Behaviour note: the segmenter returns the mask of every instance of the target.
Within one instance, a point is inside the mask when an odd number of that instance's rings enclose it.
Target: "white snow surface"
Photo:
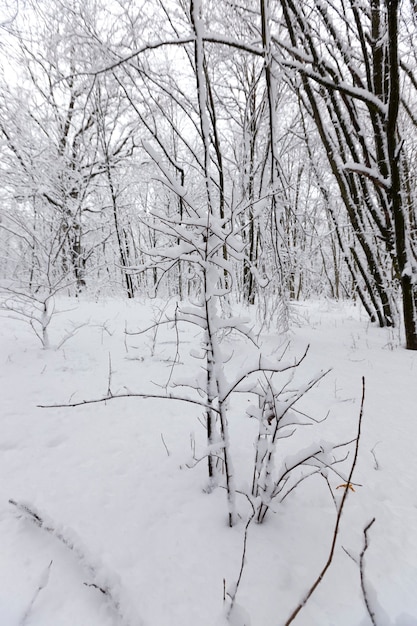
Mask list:
[[[175,400],[134,397],[72,407],[41,408],[37,405],[62,404],[105,397],[110,386],[112,394],[131,392],[160,394],[172,374],[173,360],[180,360],[173,373],[188,379],[200,364],[188,354],[199,346],[199,329],[194,325],[180,329],[182,344],[178,358],[175,332],[167,324],[159,330],[155,348],[145,334],[124,339],[124,329],[148,327],[152,320],[152,307],[143,300],[57,301],[57,309],[67,310],[51,320],[51,346],[74,324],[90,321],[58,350],[44,350],[28,325],[3,315],[0,320],[0,626],[206,626],[224,625],[223,587],[232,589],[239,575],[245,526],[252,509],[246,496],[237,494],[239,524],[228,528],[225,489],[208,490],[205,459],[190,468],[190,458],[204,455],[207,445],[201,419],[205,408]],[[302,401],[301,410],[322,423],[300,428],[293,436],[279,441],[277,468],[315,442],[326,443],[326,458],[331,454],[328,442],[338,443],[355,438],[360,404],[362,375],[367,382],[359,456],[343,515],[334,559],[328,574],[293,623],[302,626],[365,626],[371,624],[362,596],[358,563],[365,526],[375,517],[364,559],[366,583],[378,626],[417,626],[417,354],[404,349],[398,331],[376,328],[353,304],[318,302],[295,304],[298,324],[291,334],[285,360],[301,356],[309,343],[309,352],[291,385],[304,384],[319,370],[333,369]],[[282,626],[315,580],[327,560],[336,518],[335,506],[324,478],[318,474],[300,484],[281,504],[275,500],[264,523],[249,526],[244,570],[230,624],[259,626]],[[255,400],[243,392],[230,399],[228,416],[237,490],[248,493],[252,479],[257,420],[245,411]],[[244,366],[248,357],[242,338],[232,335],[224,339],[224,348],[233,355],[229,368]],[[38,527],[9,503],[9,498],[33,508],[56,533]],[[262,337],[271,354],[288,340],[271,330]],[[337,502],[342,496],[341,478],[326,470]],[[104,580],[118,602],[118,611],[99,588]],[[352,445],[347,461],[336,466],[342,475],[348,475],[353,452]],[[72,550],[57,537],[66,536],[77,548]]]

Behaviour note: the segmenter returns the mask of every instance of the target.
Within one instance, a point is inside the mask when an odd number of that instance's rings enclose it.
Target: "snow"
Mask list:
[[[285,61],[285,66],[295,68],[301,73],[332,89],[338,90],[346,94],[364,102],[373,107],[383,115],[387,115],[387,107],[380,98],[368,90],[360,87],[355,87],[343,80],[334,81],[323,76],[311,69],[305,66],[305,57],[302,62],[296,61]],[[297,49],[297,57],[299,53]]]
[[[232,590],[239,575],[245,526],[255,504],[243,495],[252,481],[255,443],[261,415],[248,394],[241,392],[230,398],[228,416],[239,522],[228,529],[226,495],[223,488],[207,493],[207,442],[201,420],[204,409],[193,404],[156,399],[124,398],[72,408],[41,408],[37,405],[68,403],[126,392],[161,393],[171,374],[177,348],[175,331],[167,323],[160,327],[155,348],[147,335],[124,337],[124,329],[144,328],[152,324],[152,306],[146,301],[57,301],[57,309],[68,311],[52,318],[50,329],[51,345],[57,345],[68,327],[90,320],[58,350],[44,350],[29,325],[2,314],[0,329],[0,377],[1,401],[0,470],[0,622],[1,626],[117,626],[126,623],[145,626],[282,625],[306,593],[327,560],[335,522],[336,508],[324,478],[318,473],[301,483],[281,504],[274,499],[264,524],[249,524],[244,568],[232,615],[227,623],[223,602],[224,587]],[[289,413],[287,420],[298,428],[293,436],[279,441],[274,465],[279,469],[317,445],[327,463],[332,456],[332,444],[355,438],[363,375],[367,382],[359,458],[353,477],[355,492],[349,491],[331,570],[294,621],[295,625],[346,626],[371,624],[361,593],[358,561],[363,547],[363,530],[374,516],[365,557],[365,585],[379,625],[412,626],[417,624],[417,456],[414,449],[417,438],[417,353],[404,350],[398,331],[373,327],[354,305],[319,302],[296,304],[299,326],[293,329],[285,360],[293,364],[311,346],[290,387],[298,390],[319,371],[333,368],[302,400],[299,413]],[[198,349],[201,331],[197,326],[180,324],[181,348],[175,375],[189,383],[199,364],[188,353]],[[238,333],[226,337],[221,347],[234,353],[227,372],[236,367],[235,375],[250,361],[250,349]],[[40,528],[8,501],[12,499],[38,512],[55,534]],[[262,338],[273,359],[284,339],[272,331]],[[337,502],[341,497],[343,479],[326,469]],[[110,586],[119,604],[118,611],[97,586]],[[346,461],[335,466],[342,476],[348,476],[353,446]],[[57,535],[67,537],[78,549],[69,549]],[[186,468],[191,455],[195,467]],[[311,426],[297,425],[311,420]]]
[[[376,168],[370,168],[365,166],[364,164],[352,161],[349,161],[344,164],[344,170],[355,172],[361,174],[374,181],[376,184],[385,189],[389,189],[391,184],[391,179],[384,178]]]

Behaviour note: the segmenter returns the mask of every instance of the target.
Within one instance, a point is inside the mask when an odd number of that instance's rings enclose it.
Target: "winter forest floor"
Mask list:
[[[176,334],[167,325],[160,328],[154,350],[151,335],[125,337],[125,327],[131,330],[146,327],[158,313],[156,302],[109,300],[101,303],[58,301],[59,314],[51,322],[51,343],[57,343],[72,326],[89,321],[58,350],[43,350],[29,325],[3,315],[0,321],[0,626],[216,626],[222,624],[223,591],[238,579],[246,520],[251,512],[247,498],[238,494],[239,523],[228,528],[225,491],[220,488],[206,494],[207,476],[206,461],[196,462],[205,452],[205,431],[201,423],[202,409],[196,405],[169,400],[128,398],[70,408],[41,408],[37,405],[61,404],[103,397],[110,391],[162,393],[176,357]],[[368,534],[369,545],[363,558],[364,582],[375,625],[417,626],[417,354],[404,349],[397,331],[373,327],[352,303],[298,303],[294,308],[295,323],[287,339],[265,330],[262,339],[269,352],[279,354],[290,338],[286,359],[302,355],[308,343],[311,350],[295,375],[299,385],[322,369],[333,369],[303,400],[299,407],[316,421],[280,443],[278,465],[315,441],[345,442],[356,437],[363,375],[367,383],[359,455],[342,519],[334,559],[325,579],[294,621],[299,626],[364,626],[372,624],[361,592],[359,560],[364,547],[364,528],[375,517]],[[245,611],[230,622],[239,626],[283,626],[327,561],[336,518],[335,504],[325,479],[318,474],[301,483],[282,503],[275,502],[264,523],[249,525],[244,569],[236,601]],[[249,492],[252,478],[257,421],[245,415],[249,399],[242,393],[230,405],[231,447],[238,491]],[[181,330],[181,349],[174,375],[194,376],[196,365],[188,353],[199,341],[195,327]],[[246,361],[245,346],[237,337],[228,336],[222,345],[232,353],[229,370]],[[10,499],[39,513],[47,529],[37,527]],[[341,499],[343,479],[331,472],[328,476],[337,504]],[[354,449],[351,445],[348,459],[337,467],[342,476],[348,475]]]

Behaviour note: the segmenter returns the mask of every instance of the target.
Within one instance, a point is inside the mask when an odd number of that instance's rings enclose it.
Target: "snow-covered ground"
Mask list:
[[[89,321],[58,350],[43,350],[29,326],[3,315],[0,321],[0,626],[216,626],[222,622],[224,584],[228,590],[239,575],[245,525],[251,510],[246,496],[238,494],[239,524],[228,528],[225,490],[220,488],[208,494],[205,460],[188,469],[206,450],[200,406],[168,400],[128,398],[70,408],[41,408],[37,405],[74,403],[80,401],[123,392],[163,393],[176,355],[175,331],[166,326],[160,328],[155,346],[151,335],[125,338],[124,330],[147,326],[158,313],[156,306],[140,301],[129,303],[111,299],[101,303],[58,301],[58,308],[67,309],[51,322],[51,343],[57,343],[72,326]],[[292,437],[281,442],[279,463],[314,441],[344,442],[356,437],[363,375],[367,383],[359,457],[352,480],[355,491],[349,491],[332,565],[322,583],[293,623],[303,626],[351,626],[372,624],[361,593],[359,559],[364,547],[364,527],[375,517],[363,562],[367,594],[377,625],[417,626],[417,354],[403,349],[397,332],[372,327],[352,304],[319,303],[296,305],[296,320],[285,359],[301,355],[309,343],[310,351],[295,377],[300,384],[322,369],[333,369],[302,401],[302,410],[323,423],[304,427]],[[337,512],[326,481],[318,474],[300,484],[280,505],[277,501],[263,524],[249,525],[244,569],[236,600],[244,609],[252,626],[283,626],[327,561]],[[242,394],[230,404],[231,446],[238,490],[248,492],[251,481],[257,423],[245,414],[249,399]],[[182,330],[182,344],[175,375],[192,376],[198,366],[188,353],[200,342],[196,328]],[[224,341],[232,357],[226,368],[239,367],[246,359],[243,341],[231,336]],[[282,351],[286,341],[271,330],[262,337],[266,351]],[[10,499],[38,513],[49,531],[36,525]],[[330,471],[329,480],[338,504],[343,491],[343,480]],[[337,466],[342,476],[348,476],[354,445],[345,463]],[[240,626],[250,622],[234,620]]]

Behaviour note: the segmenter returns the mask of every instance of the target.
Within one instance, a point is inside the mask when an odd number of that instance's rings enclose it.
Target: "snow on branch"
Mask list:
[[[169,40],[165,40],[153,42],[148,42],[130,54],[115,62],[97,70],[83,73],[85,75],[92,75],[97,76],[101,74],[109,72],[131,61],[145,52],[168,46],[181,46],[195,42],[195,36],[191,35],[186,37]],[[263,51],[260,47],[214,33],[209,32],[204,34],[202,38],[204,42],[218,44],[237,49],[258,56],[263,56]]]
[[[364,176],[372,181],[375,185],[387,190],[390,188],[391,182],[389,178],[388,179],[383,177],[378,170],[371,168],[367,167],[360,163],[351,161],[344,164],[343,169],[350,172],[356,173],[360,175]]]
[[[92,581],[84,584],[101,592],[112,609],[117,616],[121,626],[141,626],[142,622],[135,613],[122,587],[118,576],[109,570],[97,557],[92,555],[73,531],[68,528],[56,525],[52,520],[30,503],[9,499],[9,503],[15,507],[20,517],[23,517],[33,523],[34,525],[57,538],[64,546],[73,552],[90,577]]]
[[[305,64],[297,61],[289,60],[291,61],[282,61],[283,66],[296,70],[307,77],[324,86],[335,91],[338,91],[357,100],[364,102],[369,107],[377,110],[384,118],[387,114],[387,107],[378,97],[368,90],[359,87],[355,87],[344,81],[335,80],[321,75],[311,69],[307,68]]]

